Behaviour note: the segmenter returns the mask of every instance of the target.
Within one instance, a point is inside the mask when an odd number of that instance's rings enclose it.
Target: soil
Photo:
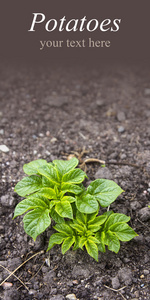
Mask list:
[[[150,69],[146,64],[138,62],[137,64],[123,63],[106,63],[91,67],[84,65],[71,66],[70,64],[62,65],[56,63],[52,65],[35,66],[18,63],[4,63],[0,67],[0,144],[9,147],[0,151],[1,176],[0,199],[1,208],[0,213],[0,238],[1,242],[0,255],[0,282],[6,279],[10,272],[22,265],[19,269],[0,286],[0,299],[4,300],[15,299],[29,299],[60,300],[66,299],[95,300],[150,299],[149,285],[150,281],[150,211],[148,207],[150,200]],[[106,161],[106,165],[103,169],[99,163],[93,162],[86,165],[87,169],[88,181],[98,178],[106,178],[111,179],[118,183],[125,191],[111,206],[114,212],[124,213],[131,217],[130,226],[140,235],[127,243],[121,243],[121,248],[118,254],[112,252],[100,253],[98,263],[82,250],[76,251],[69,250],[63,257],[59,246],[55,246],[50,252],[46,252],[48,241],[53,229],[51,228],[37,238],[35,243],[23,230],[22,217],[12,219],[15,206],[21,199],[14,191],[14,186],[24,175],[22,168],[23,164],[42,157],[48,161],[55,159],[66,159],[72,153],[78,157],[82,153],[81,160],[83,161],[88,158],[94,158]],[[83,153],[83,149],[88,151]]]

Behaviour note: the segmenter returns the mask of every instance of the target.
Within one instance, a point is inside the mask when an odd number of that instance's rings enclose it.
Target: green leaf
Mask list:
[[[118,239],[125,242],[125,241],[129,241],[136,236],[138,236],[135,232],[129,225],[125,223],[120,223],[122,224],[115,224],[109,227],[109,230],[116,235]]]
[[[120,244],[119,240],[112,232],[108,231],[106,235],[107,237],[108,244],[108,248],[109,250],[114,252],[117,253],[118,253],[118,252],[120,248]]]
[[[123,214],[118,213],[114,213],[110,215],[107,220],[105,224],[105,231],[109,229],[111,225],[112,226],[113,224],[120,223],[125,223],[129,221],[130,219],[131,218]]]
[[[62,254],[66,254],[64,253],[69,250],[70,246],[71,247],[75,240],[74,235],[73,237],[69,237],[65,238],[64,242],[63,243],[61,248]]]
[[[25,164],[24,163],[23,169],[26,174],[29,175],[39,174],[38,172],[38,168],[44,166],[42,165],[46,165],[47,164],[46,160],[40,159],[39,160],[35,160],[29,163]]]
[[[32,211],[28,212],[24,217],[23,219],[25,232],[35,240],[36,240],[36,237],[44,231],[46,230],[46,228],[50,226],[51,222],[51,220],[49,214],[49,210],[47,209],[43,209],[37,208]]]
[[[123,191],[114,181],[105,179],[97,179],[91,183],[87,189],[87,192],[95,197],[99,202],[102,207],[106,207],[116,200],[116,199]]]
[[[42,186],[44,187],[48,187],[54,189],[55,183],[54,183],[48,179],[46,177],[42,176]]]
[[[94,197],[89,194],[82,195],[81,193],[81,195],[77,197],[76,204],[78,210],[83,213],[90,214],[97,211],[98,207],[98,203]]]
[[[87,217],[87,223],[91,224],[89,223],[93,221],[94,221],[98,213],[98,209],[97,211],[91,214],[88,214]]]
[[[81,225],[86,224],[87,220],[87,215],[82,213],[81,212],[77,210],[76,217],[76,221],[81,224]]]
[[[98,248],[96,244],[91,240],[90,241],[90,237],[85,243],[86,251],[87,249],[88,254],[92,257],[98,262]]]
[[[74,236],[75,240],[73,248],[73,250],[78,250],[76,249],[81,248],[79,246],[80,236]]]
[[[77,224],[70,224],[71,227],[81,234],[84,232],[84,226]]]
[[[58,179],[58,174],[55,168],[56,167],[54,167],[50,164],[46,164],[48,165],[44,165],[44,166],[39,168],[38,171],[40,175],[41,173],[41,175],[46,177],[48,180],[54,184],[59,186],[60,184],[59,177]]]
[[[105,233],[103,232],[98,232],[95,234],[96,240],[97,238],[99,242],[98,246],[98,250],[101,252],[106,252],[104,240],[105,240]]]
[[[43,187],[45,188],[41,188],[39,192],[39,196],[40,195],[46,198],[51,199],[57,199],[57,196],[54,189],[47,187]]]
[[[49,242],[48,246],[47,251],[51,249],[54,245],[59,244],[61,244],[66,237],[67,236],[62,235],[64,234],[58,233],[54,233],[56,234],[52,234],[49,240]]]
[[[65,218],[60,217],[60,215],[56,212],[54,208],[52,208],[50,214],[52,219],[57,223],[61,223],[61,224],[65,222],[64,219]]]
[[[87,237],[82,236],[79,240],[79,247],[82,249],[85,244],[86,240],[87,242]]]
[[[61,224],[56,224],[54,227],[54,229],[66,235],[67,236],[72,236],[73,234],[73,230],[70,226],[65,223],[59,223]]]
[[[41,177],[39,177],[35,175],[31,175],[31,176],[24,177],[21,181],[16,184],[14,191],[19,195],[24,197],[29,194],[31,194],[41,189],[42,187],[42,181]]]
[[[49,209],[49,201],[46,200],[48,199],[43,200],[39,198],[37,198],[33,196],[31,198],[31,196],[29,197],[28,198],[23,200],[19,203],[17,205],[15,209],[14,216],[14,218],[25,213],[27,211],[33,209],[38,208],[42,209],[47,208]]]
[[[91,241],[92,241],[97,244],[100,244],[100,242],[95,236],[91,236],[87,239]]]
[[[64,194],[68,192],[71,193],[75,194],[76,195],[80,194],[83,190],[80,186],[68,183],[62,183],[61,186],[61,191],[65,192],[64,193]]]
[[[64,196],[65,197],[61,198],[61,201],[69,201],[67,202],[72,203],[76,201],[75,197],[69,196]]]
[[[73,219],[73,213],[71,205],[68,201],[60,201],[57,205],[56,203],[55,209],[56,211],[61,217]]]
[[[97,225],[97,226],[101,225],[106,221],[107,217],[106,215],[102,215],[97,217],[93,220],[88,221],[88,226],[91,225]]]
[[[71,170],[71,171],[63,175],[62,180],[62,182],[64,182],[72,184],[78,184],[82,182],[87,176],[84,171],[83,171],[80,169],[74,169],[76,170]]]
[[[77,158],[73,158],[70,160],[65,160],[67,161],[61,160],[54,160],[53,162],[55,166],[56,166],[58,170],[60,175],[62,176],[72,170],[77,166],[79,162]]]

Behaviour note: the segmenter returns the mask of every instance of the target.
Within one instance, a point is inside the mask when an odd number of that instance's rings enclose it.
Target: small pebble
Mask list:
[[[119,133],[123,133],[125,130],[126,129],[122,126],[120,126],[119,128],[118,126],[118,131]]]
[[[0,145],[0,151],[1,151],[5,153],[9,152],[9,148],[5,145]]]
[[[2,128],[0,131],[1,136],[2,135],[4,134],[4,130]]]
[[[54,137],[49,141],[53,144],[57,141],[57,138]]]
[[[77,299],[75,295],[76,294],[68,294],[67,296],[66,294],[66,299],[72,300],[76,300]]]

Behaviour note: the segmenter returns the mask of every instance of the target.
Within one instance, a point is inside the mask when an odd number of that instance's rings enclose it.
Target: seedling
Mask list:
[[[76,168],[79,162],[77,158],[73,158],[67,161],[61,160],[54,160],[51,164],[44,160],[36,160],[24,165],[23,170],[28,176],[24,177],[15,187],[15,191],[21,196],[26,198],[15,207],[14,218],[25,213],[23,220],[25,232],[35,240],[37,236],[46,230],[51,224],[51,218],[55,221],[56,225],[54,227],[57,233],[52,234],[49,241],[48,251],[56,244],[62,244],[62,255],[71,247],[75,250],[79,248],[87,250],[88,254],[98,261],[98,251],[105,252],[105,247],[108,246],[108,249],[118,254],[120,247],[120,241],[129,241],[137,235],[131,227],[126,223],[131,219],[123,214],[114,213],[112,210],[99,215],[100,207],[104,208],[110,206],[123,191],[113,180],[101,179],[94,180],[86,189],[82,183],[87,176],[85,172],[78,168]]]

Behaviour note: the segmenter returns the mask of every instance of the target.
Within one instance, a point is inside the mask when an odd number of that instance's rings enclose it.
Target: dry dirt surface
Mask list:
[[[5,300],[37,299],[48,300],[63,300],[67,299],[90,300],[120,300],[127,299],[138,300],[150,299],[149,285],[150,281],[150,208],[147,207],[150,203],[150,69],[145,63],[109,63],[99,64],[95,67],[63,65],[56,65],[31,66],[19,63],[14,64],[2,63],[0,70],[0,172],[1,176],[0,195],[0,276],[0,299]],[[59,246],[55,246],[50,252],[46,252],[48,241],[53,229],[49,228],[34,242],[23,230],[22,216],[12,220],[15,206],[22,199],[14,191],[14,186],[24,176],[22,168],[25,163],[41,158],[45,159],[50,162],[54,159],[65,159],[74,152],[83,161],[87,158],[93,158],[105,160],[107,165],[103,168],[96,162],[87,164],[88,183],[96,178],[104,178],[111,179],[118,183],[125,191],[111,206],[114,212],[124,213],[131,217],[130,226],[140,235],[127,243],[121,243],[121,248],[118,254],[112,252],[100,253],[98,263],[82,250],[76,251],[69,250],[63,257]],[[5,281],[12,271],[18,268],[15,272]],[[82,152],[83,148],[88,152]]]

